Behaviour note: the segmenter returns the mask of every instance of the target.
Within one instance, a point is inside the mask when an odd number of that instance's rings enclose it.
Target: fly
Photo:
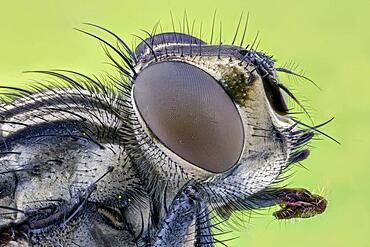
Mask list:
[[[182,29],[188,32],[158,32],[158,25],[144,38],[138,36],[141,42],[134,50],[112,31],[94,24],[87,25],[113,37],[115,44],[94,33],[77,30],[100,41],[108,58],[119,74],[109,75],[104,79],[69,70],[33,71],[55,78],[55,82],[34,84],[27,88],[2,87],[0,161],[0,247],[16,243],[29,246],[210,246],[227,241],[222,233],[214,234],[211,230],[229,218],[234,211],[240,214],[277,205],[281,208],[272,215],[278,219],[308,218],[325,212],[327,202],[322,196],[313,194],[306,190],[279,187],[283,174],[294,164],[307,158],[309,154],[307,144],[317,134],[327,135],[319,130],[325,124],[310,126],[296,119],[287,106],[284,93],[301,106],[300,102],[277,75],[284,73],[310,80],[286,68],[276,67],[273,57],[259,51],[256,39],[250,47],[244,45],[248,18],[242,28],[242,15],[231,44],[223,44],[220,30],[219,43],[214,44],[214,23],[209,44],[200,37],[196,37],[185,15]]]

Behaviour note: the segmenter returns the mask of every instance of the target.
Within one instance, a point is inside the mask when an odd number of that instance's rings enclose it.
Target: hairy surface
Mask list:
[[[309,127],[290,116],[282,91],[299,103],[292,93],[278,79],[277,72],[299,75],[285,68],[275,68],[275,61],[269,56],[256,50],[254,46],[243,47],[246,25],[242,33],[240,45],[234,45],[241,26],[239,22],[233,42],[229,45],[212,44],[213,30],[210,45],[192,36],[188,29],[188,34],[175,32],[155,34],[157,28],[132,51],[127,44],[109,30],[90,24],[113,36],[119,43],[115,46],[96,35],[82,31],[102,42],[105,52],[120,74],[103,80],[71,71],[35,71],[56,78],[54,83],[31,85],[27,90],[2,86],[0,161],[0,247],[17,243],[21,246],[210,246],[222,242],[212,231],[235,211],[246,212],[279,204],[283,208],[274,214],[278,219],[316,216],[326,209],[326,200],[303,189],[287,189],[276,186],[291,164],[304,160],[310,154],[305,146],[320,126]],[[141,97],[152,74],[146,74],[145,83],[138,80],[141,74],[159,65],[156,76],[160,88],[162,78],[172,78],[177,75],[169,70],[174,63],[180,63],[191,71],[204,73],[217,83],[234,105],[225,109],[233,109],[238,130],[232,138],[239,143],[229,151],[221,146],[230,129],[219,129],[220,136],[208,136],[209,139],[191,142],[212,128],[231,128],[224,115],[217,121],[211,123],[213,116],[202,117],[206,112],[199,107],[214,101],[208,100],[195,100],[212,90],[213,84],[197,95],[191,93],[183,98],[193,106],[182,108],[173,103],[178,89],[167,83],[167,90],[149,90]],[[170,132],[170,127],[162,129],[166,120],[184,127],[187,132]],[[180,120],[167,112],[172,109],[191,115]],[[199,110],[194,114],[199,121],[183,123],[192,117],[192,108]],[[193,145],[177,143],[176,134]],[[192,129],[200,126],[204,129],[193,136]],[[226,162],[219,162],[217,170],[212,164],[224,158]],[[220,106],[214,108],[206,107],[216,114]],[[198,150],[209,144],[205,152]],[[177,80],[186,84],[187,78]],[[148,104],[152,107],[150,112],[146,112]],[[163,119],[154,119],[160,113]],[[159,97],[162,101],[154,104]]]

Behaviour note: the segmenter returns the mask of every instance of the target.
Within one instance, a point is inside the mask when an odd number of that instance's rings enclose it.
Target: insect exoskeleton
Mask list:
[[[246,25],[239,45],[234,45],[239,29],[240,21],[232,45],[207,43],[189,34],[173,32],[150,35],[132,51],[125,42],[109,30],[93,24],[87,24],[111,35],[118,41],[117,47],[93,34],[80,30],[102,42],[106,54],[118,71],[118,76],[107,75],[108,81],[67,70],[51,71],[36,71],[59,79],[53,84],[38,84],[29,90],[6,87],[0,113],[1,123],[0,162],[5,165],[0,166],[0,244],[20,243],[48,245],[111,246],[186,246],[211,246],[218,241],[212,231],[212,224],[218,220],[224,221],[235,211],[266,208],[277,204],[283,208],[274,214],[278,219],[311,217],[324,212],[327,202],[323,197],[311,194],[303,189],[286,189],[274,186],[289,165],[306,159],[309,153],[305,146],[324,124],[311,127],[292,118],[282,91],[300,104],[288,88],[281,83],[277,75],[278,71],[306,78],[284,68],[276,68],[273,58],[251,47],[243,47]],[[121,60],[116,60],[108,51],[112,49]]]
[[[163,175],[162,179],[173,181],[182,180],[181,184],[190,180],[204,180],[233,169],[254,150],[258,150],[255,144],[268,146],[271,142],[276,143],[274,131],[292,126],[293,122],[283,114],[276,113],[271,104],[273,100],[286,108],[284,100],[278,88],[270,88],[267,93],[257,69],[258,64],[251,59],[259,58],[262,62],[270,58],[260,57],[257,52],[232,45],[209,45],[199,39],[186,34],[176,33],[162,33],[148,38],[138,45],[135,51],[137,58],[135,69],[137,75],[133,82],[131,96],[136,115],[144,131],[137,133],[138,139],[143,140],[145,135],[150,138],[155,147],[143,146],[144,150],[150,148],[155,149],[167,158],[162,162],[155,160],[152,153],[143,151],[143,155],[149,155],[153,169],[158,169],[157,173]],[[287,151],[282,142],[277,149]],[[267,73],[274,73],[272,66]]]

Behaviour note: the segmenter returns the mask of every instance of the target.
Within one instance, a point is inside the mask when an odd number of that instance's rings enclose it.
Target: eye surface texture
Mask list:
[[[277,219],[307,218],[323,214],[328,200],[305,189],[280,187],[292,165],[307,158],[310,152],[306,145],[317,134],[327,135],[317,129],[331,121],[315,126],[305,124],[296,119],[283,96],[287,95],[301,107],[300,103],[279,77],[279,72],[307,78],[288,69],[276,67],[274,57],[257,50],[258,46],[244,44],[248,19],[241,30],[241,16],[232,42],[223,44],[220,30],[219,41],[213,42],[214,26],[213,22],[210,41],[203,39],[201,25],[198,37],[187,25],[188,20],[185,14],[180,32],[173,24],[173,30],[163,32],[159,24],[150,32],[141,37],[135,35],[141,42],[133,49],[112,31],[94,24],[85,24],[114,39],[77,29],[101,42],[110,62],[117,70],[117,74],[109,74],[105,77],[90,76],[68,70],[35,71],[57,80],[49,85],[49,80],[23,89],[4,86],[4,97],[0,111],[0,165],[0,199],[0,245],[26,242],[33,246],[213,246],[229,240],[217,239],[229,225],[234,229],[245,225],[245,216],[250,217],[250,212],[272,206],[281,207],[273,216]],[[244,216],[239,218],[228,220],[235,213]],[[242,33],[240,45],[236,41],[238,33]]]
[[[139,112],[149,128],[163,144],[180,157],[197,166],[206,170],[217,173],[227,170],[237,162],[243,149],[244,137],[243,125],[236,106],[217,81],[211,76],[195,66],[179,61],[167,61],[153,64],[142,71],[135,80],[133,92],[134,99]]]

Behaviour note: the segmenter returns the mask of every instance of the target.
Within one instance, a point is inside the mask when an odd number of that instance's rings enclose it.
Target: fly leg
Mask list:
[[[197,213],[195,221],[195,239],[194,246],[210,247],[214,246],[215,240],[212,235],[211,228],[211,223],[209,217],[209,213],[207,205],[203,201],[199,201],[197,207]]]
[[[200,199],[199,194],[195,187],[192,185],[187,185],[178,193],[170,206],[165,218],[161,221],[160,226],[157,232],[152,246],[155,247],[163,246],[164,247],[185,246],[189,245],[194,246],[213,246],[213,240],[210,229],[210,225],[208,217],[208,210],[206,204]]]

